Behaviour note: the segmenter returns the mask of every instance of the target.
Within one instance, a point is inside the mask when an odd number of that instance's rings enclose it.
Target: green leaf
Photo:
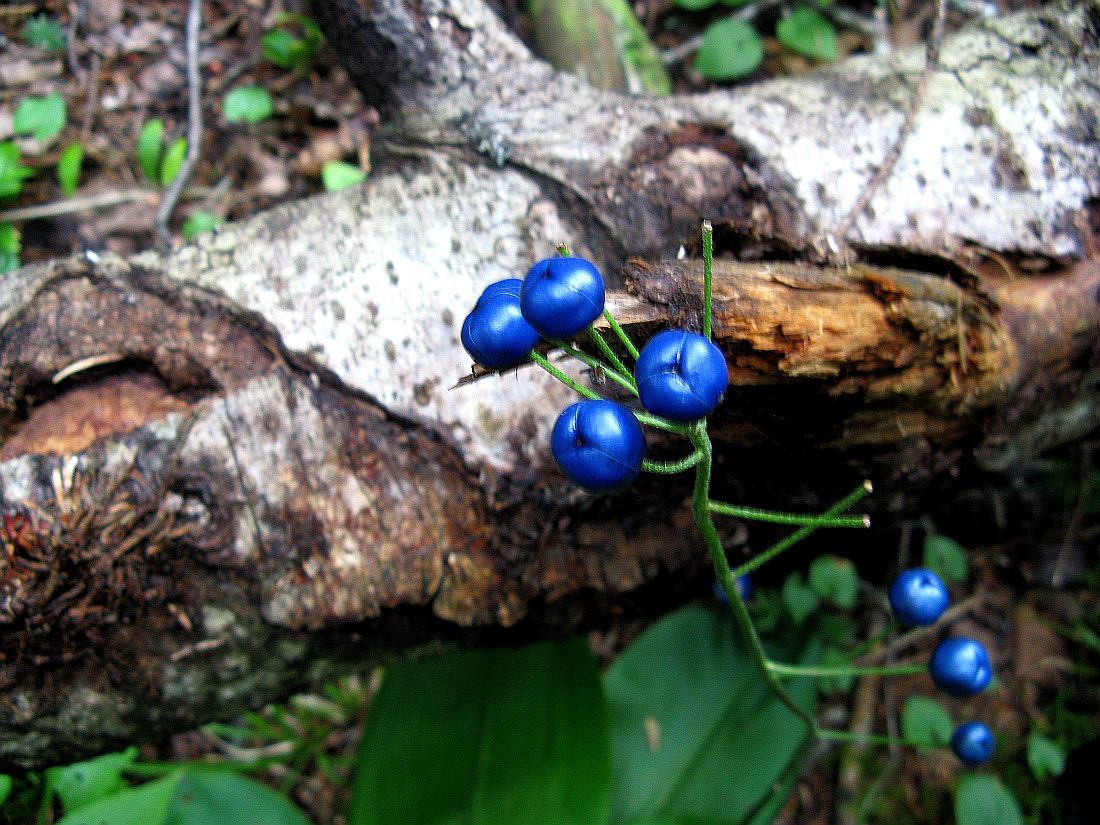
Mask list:
[[[168,810],[184,772],[177,771],[169,775],[135,788],[129,788],[99,799],[65,815],[56,825],[166,825]]]
[[[912,695],[907,698],[902,713],[901,726],[903,738],[914,746],[926,748],[948,747],[954,730],[954,724],[949,711],[936,701],[919,695]]]
[[[802,574],[796,571],[790,574],[784,582],[781,592],[781,599],[789,614],[795,623],[799,625],[803,624],[809,616],[815,612],[819,605],[821,599],[815,590],[805,584]]]
[[[610,750],[607,731],[607,712],[596,664],[585,639],[561,643],[544,643],[520,649],[500,649],[460,652],[433,659],[402,663],[389,669],[371,709],[371,715],[358,752],[348,821],[350,825],[473,825],[569,823],[573,825],[606,825],[610,802]]]
[[[955,811],[956,825],[1022,825],[1023,819],[1019,806],[1013,794],[995,777],[981,774],[970,774],[963,777],[955,792]]]
[[[0,145],[0,199],[3,199],[16,196],[21,192],[23,181],[35,174],[35,170],[29,167],[21,165],[21,154],[18,145],[11,141],[2,141]]]
[[[195,211],[187,218],[182,227],[182,233],[185,239],[190,240],[202,233],[210,230],[224,223],[223,219],[213,213],[205,211]]]
[[[827,555],[816,558],[811,564],[809,571],[810,584],[819,596],[830,601],[839,608],[849,610],[854,606],[858,593],[859,580],[854,564],[848,559]]]
[[[309,825],[308,819],[285,796],[258,782],[232,771],[191,769],[182,774],[165,819],[165,825]]]
[[[790,50],[817,60],[835,62],[838,58],[836,31],[831,22],[815,9],[803,5],[781,19],[776,26],[776,38]]]
[[[1065,769],[1066,755],[1062,748],[1055,742],[1047,737],[1036,732],[1032,732],[1028,738],[1027,749],[1027,761],[1035,778],[1040,781],[1061,775]]]
[[[138,162],[147,179],[155,185],[159,182],[160,161],[163,145],[164,121],[158,118],[146,121],[139,133],[136,151]]]
[[[675,0],[675,6],[690,11],[702,11],[711,7],[716,4],[719,0]]]
[[[266,33],[261,39],[261,51],[264,57],[284,69],[291,69],[298,68],[307,63],[311,55],[305,42],[285,29],[275,29]]]
[[[125,752],[106,754],[90,760],[61,767],[50,768],[46,772],[46,782],[57,796],[66,812],[71,812],[109,795],[116,793],[127,786],[121,775],[126,767],[133,764],[138,754],[137,747],[130,747]]]
[[[644,822],[740,823],[751,815],[754,823],[770,822],[775,810],[785,801],[787,788],[798,776],[797,758],[806,740],[806,729],[796,717],[772,697],[741,642],[735,622],[729,612],[692,604],[655,623],[616,660],[604,679],[611,712],[614,790],[611,822]],[[802,662],[815,661],[818,643],[793,639],[772,654],[789,661],[802,651]],[[798,702],[812,712],[815,692],[812,679],[797,679],[786,683]]]
[[[13,131],[17,134],[29,134],[39,141],[47,141],[61,132],[66,122],[66,108],[64,99],[59,92],[41,97],[28,96],[19,102],[13,120]]]
[[[66,38],[60,23],[42,12],[26,21],[22,30],[23,41],[32,47],[53,53],[59,53],[65,49]]]
[[[11,776],[6,774],[0,774],[0,805],[1,807],[10,795],[13,787],[13,780]]]
[[[164,153],[161,163],[159,178],[161,186],[165,187],[169,186],[178,174],[186,155],[188,147],[186,138],[180,137],[171,143]]]
[[[925,536],[923,548],[923,565],[936,573],[948,583],[962,583],[966,581],[969,575],[969,564],[966,552],[955,540],[943,535],[930,533]]]
[[[259,123],[270,117],[274,111],[273,99],[267,89],[259,86],[242,86],[234,89],[226,95],[223,105],[223,112],[228,122],[238,122]]]
[[[337,191],[355,186],[363,182],[367,175],[357,166],[341,161],[328,161],[322,167],[322,182],[326,191]]]
[[[78,186],[84,154],[84,146],[78,142],[69,145],[60,156],[57,167],[57,177],[63,192],[70,197],[74,194]]]
[[[0,273],[12,272],[20,267],[21,236],[19,231],[11,222],[0,222]]]
[[[708,79],[718,81],[738,79],[752,73],[761,63],[763,56],[763,44],[755,29],[749,24],[740,20],[726,18],[710,24],[704,31],[702,42],[694,63],[694,69]]]

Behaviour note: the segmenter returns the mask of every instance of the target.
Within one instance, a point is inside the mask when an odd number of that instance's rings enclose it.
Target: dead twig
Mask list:
[[[188,98],[187,152],[179,171],[169,186],[157,210],[154,223],[158,235],[165,246],[171,242],[168,223],[177,202],[199,158],[201,148],[202,128],[201,96],[202,86],[199,58],[199,44],[202,19],[201,14],[201,0],[189,0],[185,31],[185,39]]]

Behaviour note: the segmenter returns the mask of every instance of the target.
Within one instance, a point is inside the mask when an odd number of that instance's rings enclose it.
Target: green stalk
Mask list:
[[[712,284],[713,278],[712,269],[713,247],[713,231],[711,222],[704,220],[702,224],[702,247],[704,270],[704,313],[703,334],[709,341],[712,337]]]
[[[674,461],[652,461],[647,459],[643,460],[642,469],[646,471],[661,474],[674,474],[679,473],[696,466],[702,459],[702,454],[698,451],[696,451],[681,459]]]
[[[600,373],[617,383],[636,397],[638,392],[632,377],[628,374],[622,374],[612,367],[564,342],[556,341],[552,344],[567,354],[583,363],[591,369]]]
[[[540,353],[533,351],[530,356],[531,360],[559,381],[572,389],[582,396],[591,400],[596,400],[602,398],[597,393],[579,383],[552,364],[543,356]]]
[[[711,500],[708,505],[713,513],[751,520],[780,524],[832,528],[865,528],[870,526],[866,516],[846,516],[808,515],[766,510],[758,508],[739,506]]]
[[[911,744],[904,739],[880,735],[855,733],[839,730],[818,728],[817,732],[818,738],[842,742],[855,742],[891,746],[895,745],[904,746]]]
[[[769,661],[767,665],[768,669],[777,676],[786,677],[808,676],[818,678],[839,677],[920,675],[928,672],[927,665],[903,665],[872,667],[848,666],[801,666]]]
[[[591,326],[588,326],[588,333],[604,356],[613,368],[629,382],[629,386],[632,390],[633,394],[638,395],[636,383],[631,372],[613,350],[612,350],[598,330]]]
[[[611,328],[633,359],[636,361],[639,356],[639,351],[623,328],[621,326],[610,311],[605,307],[603,314]]]

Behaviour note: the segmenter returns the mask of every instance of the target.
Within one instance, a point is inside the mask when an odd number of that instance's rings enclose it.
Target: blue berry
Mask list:
[[[576,484],[592,492],[605,492],[620,488],[633,481],[640,471],[645,448],[645,439],[641,426],[631,411],[621,404],[601,399],[581,401],[570,406],[560,415],[553,428],[551,439],[552,454],[560,469]]]
[[[729,381],[728,370],[725,359],[719,348],[702,335],[682,330],[666,330],[653,337],[642,349],[635,368],[635,376],[642,405],[651,413],[676,421],[693,421],[709,415],[720,403]]]
[[[753,590],[752,580],[748,573],[736,578],[736,585],[742,600],[747,601],[751,598]],[[719,581],[715,580],[713,586],[713,591],[716,599],[723,605],[729,605],[728,597],[724,589]]]
[[[981,722],[971,722],[960,724],[953,733],[951,740],[951,748],[958,758],[965,764],[972,767],[981,765],[989,761],[994,753],[995,745],[995,738],[988,726]]]
[[[532,266],[523,282],[520,303],[524,318],[542,337],[552,340],[568,339],[584,331],[604,310],[605,290],[603,278],[593,264],[585,259],[573,257],[557,257],[543,260]]]
[[[929,664],[930,675],[938,688],[946,693],[957,696],[965,696],[979,693],[987,687],[992,680],[993,670],[987,651],[981,643],[965,636],[945,640],[935,649]]]
[[[538,334],[524,319],[520,309],[518,279],[509,279],[492,284],[487,287],[471,312],[464,320],[461,331],[461,340],[465,349],[478,364],[493,369],[506,369],[525,362],[538,341]]]
[[[941,578],[932,571],[924,568],[918,568],[902,571],[889,590],[889,600],[895,616],[900,623],[909,626],[925,626],[935,624],[946,609],[949,602],[948,590]]]

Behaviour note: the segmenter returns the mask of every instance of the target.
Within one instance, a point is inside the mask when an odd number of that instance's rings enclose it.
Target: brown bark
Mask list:
[[[66,260],[18,271],[0,284],[0,488],[5,546],[0,565],[0,762],[39,766],[233,714],[327,676],[426,646],[564,633],[621,615],[654,614],[698,589],[705,565],[689,521],[686,478],[645,478],[626,495],[595,499],[579,494],[551,467],[545,444],[549,426],[570,395],[531,368],[454,386],[470,367],[456,340],[459,321],[486,282],[519,272],[563,238],[616,274],[621,254],[662,253],[628,263],[612,303],[639,339],[660,325],[699,322],[699,264],[667,260],[703,215],[718,218],[722,249],[747,253],[745,231],[784,230],[785,261],[719,262],[716,274],[716,335],[731,366],[731,392],[714,420],[724,491],[779,489],[791,464],[823,495],[872,475],[889,498],[954,472],[1006,468],[1096,428],[1100,271],[1089,221],[1097,191],[1097,138],[1078,106],[1098,90],[1062,76],[1095,77],[1098,50],[1094,7],[1073,7],[985,25],[946,48],[946,75],[965,77],[973,141],[996,133],[1001,156],[1018,158],[1011,187],[994,157],[945,200],[944,164],[923,151],[895,173],[902,182],[923,174],[929,191],[900,209],[879,205],[856,226],[865,239],[910,247],[905,254],[879,249],[849,267],[830,269],[803,262],[851,197],[818,197],[815,176],[859,180],[871,160],[854,151],[851,122],[827,116],[847,97],[871,134],[878,112],[888,123],[860,152],[886,143],[915,67],[910,56],[858,62],[806,80],[698,99],[644,100],[600,94],[541,66],[475,2],[404,6],[390,0],[369,7],[320,3],[329,34],[369,93],[388,103],[402,138],[363,189],[290,205],[162,256]],[[776,118],[798,139],[817,106],[834,156],[850,165],[801,177]],[[1017,128],[1046,93],[1063,104],[1061,155],[1041,174],[1049,123]],[[971,74],[993,71],[1000,89],[1022,77],[1035,92],[1000,103]],[[926,130],[941,127],[958,111],[948,94],[931,98]],[[1001,224],[1018,227],[1025,214],[1039,225],[1008,240]],[[738,119],[739,106],[776,115],[747,125]],[[1023,255],[1042,257],[1043,274],[1025,274]],[[981,195],[969,217],[960,191]],[[655,454],[683,448],[655,441]]]

